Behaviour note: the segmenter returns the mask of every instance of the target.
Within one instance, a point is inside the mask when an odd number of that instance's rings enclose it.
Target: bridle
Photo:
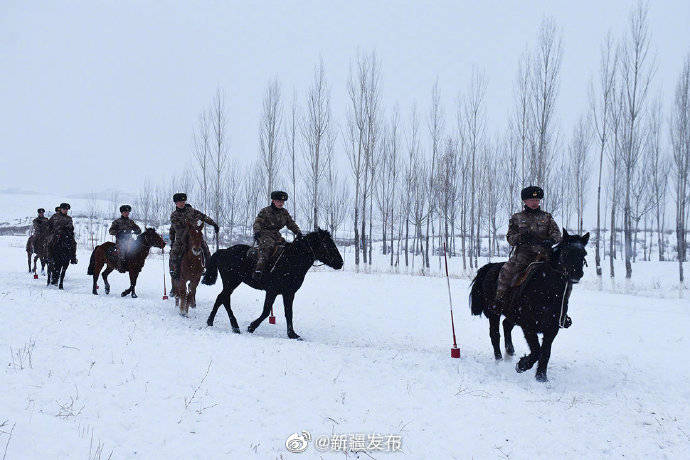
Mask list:
[[[309,242],[306,238],[302,238],[302,240],[306,245],[309,249],[312,254],[312,260],[313,258],[312,266],[315,267],[320,267],[326,265],[325,261],[318,265],[314,263],[318,260],[313,249],[313,248]]]

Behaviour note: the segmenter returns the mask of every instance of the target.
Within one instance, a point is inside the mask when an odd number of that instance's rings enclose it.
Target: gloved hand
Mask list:
[[[217,224],[215,224],[213,225],[214,231],[217,235],[219,232],[219,225]]]
[[[555,243],[555,241],[551,239],[546,239],[542,241],[543,246],[551,248]]]
[[[256,232],[255,234],[254,232],[254,239],[258,244],[260,236],[260,232]]]

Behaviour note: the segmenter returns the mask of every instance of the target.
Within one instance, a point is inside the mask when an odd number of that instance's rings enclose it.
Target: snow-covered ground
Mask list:
[[[33,280],[26,272],[22,238],[0,236],[0,296],[4,316],[0,330],[0,355],[4,360],[0,400],[0,453],[7,445],[7,458],[107,458],[112,451],[113,458],[282,458],[344,455],[317,452],[312,443],[302,455],[287,452],[285,442],[289,435],[306,430],[314,438],[336,434],[390,434],[402,437],[402,452],[388,455],[412,458],[501,458],[634,456],[639,457],[686,457],[690,444],[690,365],[686,358],[690,306],[687,299],[638,297],[594,290],[587,284],[575,288],[570,306],[574,325],[557,336],[550,363],[548,384],[536,383],[533,371],[520,375],[513,370],[517,357],[528,351],[520,330],[515,329],[516,359],[494,362],[485,318],[471,317],[467,308],[468,280],[452,279],[457,334],[463,357],[459,360],[450,359],[451,338],[445,282],[442,278],[318,269],[309,274],[295,301],[295,327],[305,342],[287,340],[280,298],[276,308],[277,325],[264,324],[253,334],[232,335],[225,311],[219,311],[214,328],[204,324],[220,286],[200,286],[197,307],[188,318],[179,317],[172,301],[161,301],[163,264],[159,254],[151,254],[138,285],[139,299],[120,298],[118,293],[128,286],[124,275],[111,274],[112,295],[92,296],[86,270],[89,251],[79,251],[80,265],[69,267],[64,292],[44,285],[46,279]],[[242,285],[233,296],[234,311],[244,329],[260,312],[263,294]],[[638,264],[640,270],[656,271],[655,265]],[[368,452],[377,459],[381,452]]]

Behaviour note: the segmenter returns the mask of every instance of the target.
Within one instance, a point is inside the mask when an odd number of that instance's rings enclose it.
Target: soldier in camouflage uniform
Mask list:
[[[38,242],[39,246],[44,241],[47,236],[48,232],[48,218],[45,217],[45,209],[40,207],[37,211],[38,215],[33,221],[31,241],[33,253],[38,252],[35,246]]]
[[[260,211],[253,224],[254,238],[258,245],[258,258],[254,274],[253,279],[258,281],[261,277],[265,269],[266,261],[270,256],[276,245],[285,242],[279,231],[285,226],[292,231],[298,239],[302,237],[302,233],[299,227],[294,221],[289,213],[284,207],[284,203],[288,198],[288,193],[281,191],[275,191],[271,193],[272,203]]]
[[[113,221],[109,230],[109,234],[116,236],[116,253],[118,261],[117,271],[124,272],[126,268],[126,256],[131,250],[133,241],[132,234],[138,235],[142,232],[140,228],[129,216],[131,209],[131,205],[122,205],[119,209],[121,213],[121,217]]]
[[[191,205],[186,204],[187,196],[183,193],[176,193],[173,197],[176,207],[170,218],[171,224],[170,233],[171,245],[169,265],[171,277],[174,280],[179,279],[179,271],[186,244],[188,225],[190,223],[194,225],[199,221],[206,223],[212,226],[217,235],[219,231],[219,226],[215,221],[203,213],[195,209]],[[210,252],[204,240],[202,246],[205,260],[210,259]]]
[[[77,264],[78,262],[76,255],[77,242],[74,238],[74,227],[72,217],[68,215],[68,212],[71,207],[68,203],[62,203],[59,207],[59,212],[56,212],[48,221],[48,228],[50,235],[47,243],[48,247],[52,247],[52,243],[54,240],[56,234],[66,233],[72,236],[72,242],[73,252],[71,258],[71,264]]]
[[[506,292],[513,284],[519,275],[533,262],[539,258],[547,258],[550,254],[550,247],[561,240],[561,233],[557,224],[550,214],[540,209],[539,204],[545,193],[540,187],[530,186],[521,191],[521,197],[524,203],[523,211],[516,213],[510,218],[508,231],[506,237],[509,244],[515,248],[511,257],[502,267],[499,274],[496,298],[496,308],[499,314],[503,307]]]

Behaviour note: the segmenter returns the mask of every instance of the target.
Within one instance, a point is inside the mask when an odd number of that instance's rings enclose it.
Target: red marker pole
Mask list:
[[[444,243],[444,254],[445,268],[447,283],[448,293],[450,308],[451,324],[452,328],[453,342],[453,346],[451,349],[451,358],[460,358],[460,350],[457,345],[455,331],[454,327],[453,308],[449,277],[445,241]]]
[[[168,300],[168,298],[166,286],[165,267],[165,258],[164,247],[162,248],[163,262],[163,278],[164,290],[162,298],[164,300]]]
[[[276,319],[273,313],[273,309],[271,305],[271,310],[270,315],[268,319],[269,319],[269,324],[276,324]]]

